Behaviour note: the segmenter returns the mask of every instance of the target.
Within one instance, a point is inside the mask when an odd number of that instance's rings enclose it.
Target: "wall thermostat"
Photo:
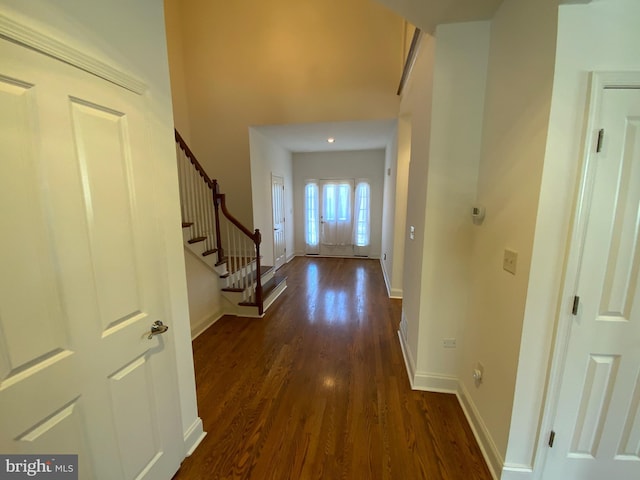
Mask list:
[[[482,224],[485,217],[485,207],[481,206],[477,205],[479,206],[473,206],[471,211],[472,219],[473,223],[476,225],[480,225]]]

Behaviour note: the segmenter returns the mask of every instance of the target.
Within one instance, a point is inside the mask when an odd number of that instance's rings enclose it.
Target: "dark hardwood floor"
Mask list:
[[[402,302],[387,297],[380,265],[376,260],[312,258],[298,257],[279,271],[288,276],[288,288],[261,319],[224,317],[194,341],[194,351],[199,411],[208,434],[192,456],[186,459],[174,479],[225,479],[286,480],[290,479],[359,480],[371,479],[490,480],[491,476],[455,396],[446,394],[419,392],[410,389],[397,335]]]

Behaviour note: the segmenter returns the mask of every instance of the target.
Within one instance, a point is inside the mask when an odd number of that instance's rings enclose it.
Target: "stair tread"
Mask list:
[[[217,252],[219,250],[217,249],[211,249],[202,253],[202,256],[207,256]]]
[[[282,283],[286,281],[287,277],[283,275],[276,273],[272,278],[263,285],[263,299],[265,298]]]
[[[199,236],[201,237],[196,237],[189,240],[188,241],[189,244],[192,244],[201,242],[206,240],[208,238],[205,236]]]
[[[243,292],[244,290],[243,288],[237,287],[225,287],[220,290],[227,292]]]
[[[192,226],[194,224],[191,222],[182,222],[182,228],[187,228]]]
[[[272,278],[263,285],[263,300],[267,298],[272,292],[284,282],[286,281],[287,277],[279,274],[275,274],[273,278]],[[257,302],[239,302],[238,305],[243,306],[258,306]]]

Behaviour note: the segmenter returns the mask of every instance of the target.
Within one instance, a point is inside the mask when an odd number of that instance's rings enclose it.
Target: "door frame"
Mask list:
[[[590,200],[595,170],[592,166],[595,160],[594,156],[597,143],[597,123],[601,109],[604,90],[608,88],[640,88],[640,71],[632,72],[591,72],[589,78],[589,96],[586,103],[586,122],[583,130],[579,180],[575,197],[570,236],[566,252],[565,272],[560,293],[560,302],[556,321],[554,341],[552,345],[549,374],[543,412],[534,464],[533,479],[542,480],[548,455],[548,439],[558,413],[558,403],[574,318],[572,314],[573,302],[577,287],[588,214],[590,210]]]
[[[169,191],[165,189],[158,199],[162,205],[155,221],[160,242],[164,245],[164,262],[161,262],[163,288],[168,290],[162,306],[173,332],[170,340],[165,343],[173,352],[176,369],[174,377],[178,387],[176,394],[178,399],[183,443],[182,457],[190,456],[206,436],[203,427],[203,422],[197,412],[196,388],[191,349],[192,338],[188,318],[186,283],[179,273],[184,274],[184,255],[182,247],[182,234],[179,226],[180,218],[179,211],[167,205],[167,199],[179,206],[177,173],[164,165],[172,159],[175,165],[175,148],[162,139],[164,134],[169,139],[173,138],[173,127],[165,122],[158,121],[157,114],[146,132],[153,137],[148,142],[155,156],[163,165],[158,174],[158,181],[164,184],[175,185],[175,189]],[[9,41],[19,44],[84,71],[143,97],[147,108],[158,112],[157,95],[151,95],[156,89],[138,69],[128,68],[104,55],[103,47],[72,34],[67,38],[61,38],[46,24],[40,23],[28,16],[22,16],[10,11],[2,11],[0,18],[0,33]]]
[[[339,177],[340,178],[326,178],[318,180],[319,199],[319,240],[319,255],[327,257],[347,257],[349,258],[354,256],[354,246],[351,238],[351,244],[345,245],[333,245],[323,244],[324,222],[324,186],[327,184],[348,184],[350,189],[349,196],[349,209],[351,228],[353,231],[355,191],[356,179]],[[343,251],[333,252],[326,251],[332,248],[339,248]],[[352,232],[349,236],[352,237]]]
[[[287,263],[286,238],[286,200],[284,192],[285,192],[285,179],[284,175],[281,175],[271,172],[271,202],[272,206],[271,213],[272,226],[273,260],[274,269],[276,270]],[[282,226],[285,248],[283,265],[278,266],[276,261],[277,257],[275,235],[275,223],[274,219],[275,209],[275,201],[273,193],[273,187],[275,178],[282,180],[283,191],[282,195],[283,221]]]

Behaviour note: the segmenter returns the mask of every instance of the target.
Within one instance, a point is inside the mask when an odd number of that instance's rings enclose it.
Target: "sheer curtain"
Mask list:
[[[319,189],[317,181],[307,181],[305,188],[305,252],[309,254],[319,254]]]
[[[353,238],[354,252],[357,255],[368,255],[370,242],[370,187],[368,182],[364,181],[358,181],[355,192],[354,213]]]
[[[332,246],[338,246],[351,245],[352,239],[351,183],[346,181],[328,182],[323,184],[322,196],[323,200],[321,239],[322,244]]]

